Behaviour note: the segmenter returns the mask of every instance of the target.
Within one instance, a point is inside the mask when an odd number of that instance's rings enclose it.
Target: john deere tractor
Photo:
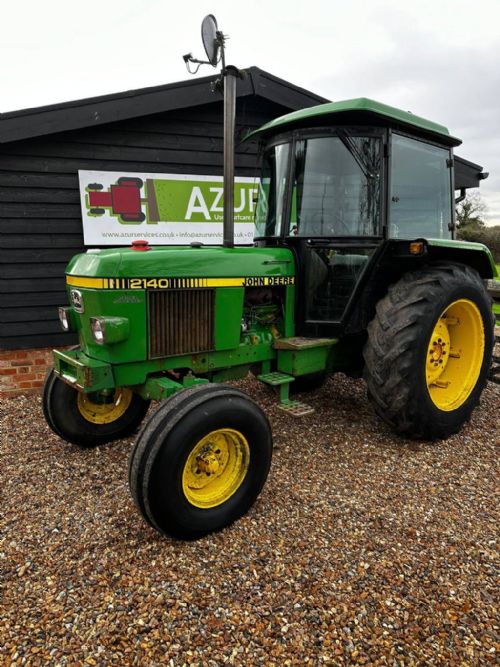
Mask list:
[[[193,539],[229,524],[249,509],[265,483],[271,462],[272,434],[263,410],[241,391],[223,382],[252,375],[276,389],[278,407],[296,417],[312,411],[304,393],[338,371],[366,379],[368,395],[378,415],[403,437],[431,440],[446,438],[460,429],[478,403],[487,379],[493,344],[493,312],[483,281],[496,276],[496,268],[486,246],[454,240],[454,190],[479,185],[481,168],[453,157],[453,148],[460,143],[445,127],[406,112],[363,98],[321,105],[277,118],[250,135],[261,140],[262,156],[254,247],[235,247],[225,232],[225,246],[151,247],[144,243],[117,249],[90,249],[72,259],[66,270],[70,306],[59,309],[62,326],[79,334],[79,348],[54,352],[54,365],[44,389],[44,414],[51,428],[66,441],[88,448],[130,435],[142,423],[152,399],[161,403],[142,427],[130,457],[130,490],[143,517],[162,533]]]

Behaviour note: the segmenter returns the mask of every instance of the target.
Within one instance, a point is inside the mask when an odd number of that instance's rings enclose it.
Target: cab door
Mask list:
[[[314,134],[296,139],[294,147],[294,167],[291,180],[289,226],[285,232],[286,242],[295,248],[298,266],[298,332],[310,336],[333,336],[340,332],[354,294],[372,255],[382,239],[383,130],[376,128],[338,128],[324,136]]]
[[[349,311],[359,285],[373,255],[380,243],[379,241],[361,244],[341,244],[335,241],[309,240],[302,243],[298,250],[300,257],[300,265],[298,317],[298,330],[305,336],[334,336],[343,332],[343,323]]]

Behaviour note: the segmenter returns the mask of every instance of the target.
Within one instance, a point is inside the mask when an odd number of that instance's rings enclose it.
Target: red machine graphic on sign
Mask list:
[[[106,213],[106,208],[111,215],[118,216],[123,223],[135,223],[142,222],[147,218],[142,209],[142,205],[145,201],[141,199],[141,189],[143,186],[143,179],[131,177],[122,177],[117,180],[117,183],[110,186],[108,191],[103,191],[103,185],[98,183],[92,183],[87,186],[87,199],[89,214],[93,216],[100,216]]]

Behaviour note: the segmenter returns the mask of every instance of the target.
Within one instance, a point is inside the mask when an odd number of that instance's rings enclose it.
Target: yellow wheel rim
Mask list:
[[[92,401],[88,394],[79,392],[77,402],[78,409],[83,418],[89,422],[95,424],[108,424],[117,420],[125,414],[132,400],[133,392],[127,388],[117,388],[111,401],[106,403],[96,403]]]
[[[219,429],[208,434],[197,443],[190,453],[183,470],[182,479],[183,492],[189,503],[197,507],[206,509],[215,507],[227,501],[237,490],[241,485],[247,473],[250,459],[250,450],[247,440],[240,432],[230,429]]]
[[[431,400],[440,410],[451,411],[460,407],[467,399],[475,387],[480,373],[484,355],[485,341],[483,321],[478,307],[471,300],[461,299],[450,304],[437,321],[427,347],[426,370],[426,381]]]

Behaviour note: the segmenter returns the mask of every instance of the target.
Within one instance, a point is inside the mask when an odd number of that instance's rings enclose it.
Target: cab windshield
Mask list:
[[[329,237],[376,236],[380,234],[380,195],[381,137],[354,135],[339,129],[335,135],[307,138],[296,141],[292,152],[291,144],[285,143],[274,146],[265,153],[256,212],[256,237],[274,236]],[[292,176],[288,185],[288,173]],[[286,197],[291,199],[287,207]]]

